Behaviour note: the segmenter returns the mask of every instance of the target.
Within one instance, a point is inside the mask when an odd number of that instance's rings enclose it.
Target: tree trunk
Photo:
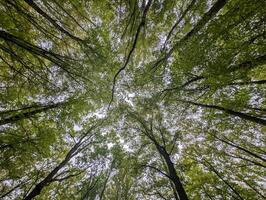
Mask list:
[[[29,118],[39,113],[41,113],[51,109],[56,108],[65,103],[58,103],[56,104],[49,105],[43,106],[39,106],[41,107],[34,110],[26,112],[21,112],[23,113],[16,114],[10,117],[6,118],[0,120],[0,126],[3,125],[10,123],[14,123],[20,120]]]
[[[34,188],[24,199],[25,200],[30,200],[39,195],[43,189],[45,187],[50,184],[53,180],[53,178],[57,173],[58,171],[64,167],[73,156],[75,152],[78,148],[80,144],[81,143],[77,143],[68,153],[63,161],[50,172],[41,182],[37,184]]]
[[[33,0],[24,0],[25,2],[39,14],[47,20],[56,28],[63,33],[73,39],[79,42],[83,42],[83,40],[73,35],[66,30],[57,23],[56,20],[55,20],[46,13],[35,3],[34,2]]]
[[[26,41],[5,31],[1,30],[0,31],[0,38],[4,39],[5,41],[13,43],[18,46],[26,50],[31,53],[44,58],[50,61],[59,66],[63,69],[65,70],[66,69],[62,66],[67,63],[62,59],[66,57],[64,57],[60,55],[43,49],[37,46],[33,45]]]
[[[252,152],[248,150],[247,149],[235,144],[234,142],[224,140],[224,139],[219,138],[216,136],[214,137],[219,140],[220,140],[220,141],[229,145],[243,151],[252,156],[263,161],[264,162],[266,162],[266,158],[265,160],[264,158],[260,156],[255,153]]]
[[[176,43],[174,45],[164,57],[159,60],[154,64],[153,69],[154,69],[169,58],[172,54],[178,47],[186,42],[200,30],[219,12],[225,5],[226,4],[226,0],[217,0],[217,2],[212,6],[208,12],[204,14],[204,15],[195,26],[192,30],[187,33],[183,38]]]
[[[266,120],[253,116],[243,113],[231,110],[220,106],[204,104],[194,102],[190,101],[182,100],[178,100],[185,103],[187,103],[192,104],[201,107],[206,108],[210,108],[222,111],[228,114],[236,116],[242,119],[254,122],[258,124],[265,125],[266,125]]]
[[[182,184],[178,176],[177,175],[174,164],[173,163],[171,160],[170,156],[164,147],[159,144],[155,138],[152,132],[145,123],[143,119],[132,112],[130,112],[130,113],[134,119],[136,119],[141,125],[144,129],[144,131],[143,133],[152,141],[160,155],[161,155],[166,163],[168,170],[168,174],[167,176],[173,183],[177,193],[178,193],[179,199],[176,200],[188,200],[188,197]]]
[[[89,140],[93,135],[92,135],[88,138],[85,140],[84,140],[88,135],[97,125],[93,126],[91,126],[88,131],[83,134],[78,141],[69,151],[62,162],[53,169],[41,182],[36,185],[33,189],[27,196],[22,199],[25,200],[30,200],[34,198],[39,195],[44,188],[48,185],[55,180],[54,178],[58,171],[62,169],[70,160],[72,158],[78,153],[80,152],[80,147],[84,142]],[[85,148],[88,144],[87,144],[83,147]],[[103,122],[102,120],[101,124]]]
[[[168,170],[169,174],[169,176],[171,180],[174,184],[176,190],[178,194],[180,200],[188,200],[188,197],[182,184],[178,176],[177,175],[173,162],[171,160],[170,156],[163,147],[162,147],[157,144],[156,147],[158,151],[163,157],[167,165]]]

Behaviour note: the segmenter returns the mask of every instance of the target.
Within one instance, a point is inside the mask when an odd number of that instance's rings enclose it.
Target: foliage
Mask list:
[[[237,199],[241,200],[266,199],[265,186],[266,151],[265,147],[266,103],[265,95],[266,91],[265,18],[266,3],[261,0],[133,0],[126,1],[106,0],[77,1],[73,0],[0,0],[0,150],[0,198],[5,200],[14,199],[41,199],[122,200],[152,199],[201,200]]]

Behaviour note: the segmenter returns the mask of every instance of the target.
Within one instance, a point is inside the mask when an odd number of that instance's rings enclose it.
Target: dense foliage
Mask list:
[[[265,147],[266,117],[266,14],[266,2],[262,0],[46,0],[0,0],[0,183],[0,199],[45,200],[49,199],[112,200],[160,199],[169,200],[227,200],[231,199],[246,200],[266,199],[265,186],[266,151]]]

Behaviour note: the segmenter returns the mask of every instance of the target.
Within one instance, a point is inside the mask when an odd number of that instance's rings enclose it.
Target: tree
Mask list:
[[[133,0],[127,1],[103,0],[83,1],[61,0],[0,0],[0,140],[0,198],[5,200],[14,199],[62,199],[103,200],[112,199],[133,200],[137,199],[220,200],[238,199],[242,200],[265,199],[266,194],[263,189],[265,170],[265,133],[266,115],[265,84],[266,80],[265,33],[265,16],[266,2],[259,0]]]
[[[172,152],[175,147],[176,143],[176,135],[173,136],[172,139],[168,138],[166,138],[164,128],[159,125],[159,127],[158,128],[154,127],[154,123],[155,123],[152,118],[150,121],[148,126],[146,121],[141,118],[140,118],[138,114],[133,113],[129,112],[129,116],[130,115],[140,124],[141,128],[141,133],[142,133],[155,145],[156,149],[158,152],[162,157],[167,167],[168,172],[167,173],[161,172],[163,174],[173,182],[175,188],[174,193],[178,193],[178,197],[175,199],[184,199],[184,200],[188,199],[188,197],[184,189],[184,187],[180,179],[177,175],[176,168],[175,170],[175,165],[172,160],[171,157]],[[154,130],[156,129],[159,133],[156,135],[160,134],[160,136],[156,136]],[[171,146],[171,148],[168,152],[167,147],[167,146]],[[156,138],[161,137],[162,142]],[[169,143],[171,144],[167,144],[167,141],[173,141]],[[148,167],[154,168],[153,167],[148,165]],[[160,125],[163,122],[159,122]]]

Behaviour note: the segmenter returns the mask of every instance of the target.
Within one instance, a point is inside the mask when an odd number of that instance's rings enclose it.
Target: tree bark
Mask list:
[[[179,197],[179,200],[188,200],[188,197],[186,193],[182,183],[177,175],[174,164],[173,163],[171,160],[170,156],[165,149],[166,148],[161,147],[159,144],[155,144],[158,151],[163,157],[167,165],[168,170],[169,174],[169,176],[171,180],[174,184],[174,185]]]
[[[70,33],[65,29],[59,25],[56,21],[45,12],[35,3],[34,2],[33,0],[24,0],[25,2],[39,14],[47,20],[56,28],[61,32],[73,39],[79,42],[83,42],[83,40],[75,36]]]
[[[85,140],[84,139],[95,127],[96,126],[92,126],[78,141],[69,151],[62,162],[53,169],[44,179],[35,186],[27,196],[22,199],[25,200],[30,200],[34,198],[39,195],[44,188],[52,182],[54,181],[54,178],[58,171],[62,169],[70,160],[72,158],[79,152],[80,147],[83,143],[83,142],[88,140],[89,139]],[[87,145],[86,143],[86,145],[85,148]]]
[[[245,152],[246,153],[254,157],[263,161],[264,162],[266,162],[266,158],[265,160],[264,158],[260,156],[255,153],[252,152],[248,150],[247,149],[235,144],[235,143],[230,141],[230,142],[223,139],[219,138],[216,136],[214,137],[224,143],[226,143],[226,144],[236,148],[240,150]]]
[[[165,147],[160,145],[157,141],[153,133],[152,132],[152,127],[150,130],[143,119],[136,114],[132,112],[129,111],[129,112],[132,116],[134,118],[140,123],[144,130],[143,133],[152,141],[160,155],[162,156],[166,164],[168,169],[168,173],[167,176],[174,185],[175,188],[177,193],[178,193],[179,199],[176,200],[188,200],[188,197],[182,183],[177,175],[174,164],[173,163],[171,160],[170,155],[167,151]]]
[[[201,107],[205,108],[209,108],[219,110],[231,115],[236,116],[242,119],[254,122],[258,124],[265,125],[266,125],[266,120],[253,116],[243,113],[229,109],[219,106],[213,105],[203,104],[195,102],[184,100],[177,100],[186,103],[187,103]]]
[[[47,111],[51,109],[56,108],[64,104],[65,103],[59,103],[55,104],[42,106],[39,106],[41,107],[34,110],[26,112],[21,112],[23,113],[16,114],[10,117],[6,118],[0,120],[0,126],[3,125],[10,123],[14,123],[20,120],[29,118],[37,114]]]
[[[60,55],[43,49],[37,46],[33,45],[28,42],[25,41],[20,38],[13,35],[5,31],[1,30],[0,31],[0,38],[4,39],[6,41],[11,42],[24,49],[30,52],[31,53],[39,56],[45,58],[50,61],[64,69],[63,66],[65,63],[64,59],[63,61],[63,56]]]
[[[176,43],[175,44],[164,57],[159,60],[154,64],[153,69],[154,69],[158,66],[163,62],[167,60],[177,48],[181,45],[186,42],[200,30],[219,12],[225,5],[227,0],[217,0],[215,4],[211,7],[209,11],[203,15],[203,16],[191,31],[190,31],[180,40]]]
[[[25,200],[30,200],[34,198],[40,194],[44,187],[45,187],[50,184],[53,180],[53,178],[57,173],[58,171],[64,167],[73,156],[73,155],[78,148],[80,144],[78,142],[68,153],[62,162],[51,171],[41,182],[36,185],[33,189],[24,199]]]
[[[173,48],[171,49],[169,53],[172,54],[175,49],[180,46],[180,44],[184,43],[185,42],[193,36],[209,22],[225,5],[226,4],[226,0],[217,0],[216,2],[207,13],[204,14],[204,15],[192,30],[185,35],[179,42],[175,44]]]

